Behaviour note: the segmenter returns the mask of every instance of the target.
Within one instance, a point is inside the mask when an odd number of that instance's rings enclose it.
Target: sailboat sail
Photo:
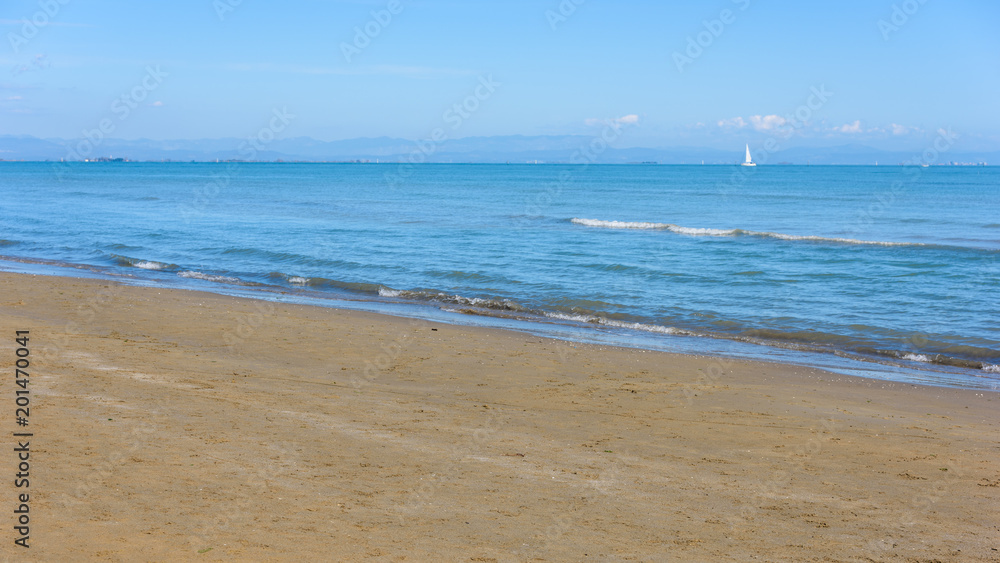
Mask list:
[[[753,161],[752,163],[751,155],[749,150],[749,146],[747,143],[746,148],[746,152],[745,161],[741,164],[744,166],[756,166],[756,165]]]

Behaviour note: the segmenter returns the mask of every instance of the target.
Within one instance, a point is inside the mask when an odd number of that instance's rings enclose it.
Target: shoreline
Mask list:
[[[310,557],[387,560],[477,558],[496,561],[641,559],[898,560],[990,561],[998,555],[996,506],[1000,499],[1000,420],[997,393],[871,380],[797,366],[686,355],[553,340],[520,332],[399,318],[374,313],[239,298],[214,293],[123,285],[111,281],[0,273],[0,334],[31,330],[33,415],[32,554],[50,558],[158,558],[216,560]],[[8,416],[3,430],[17,431]]]
[[[718,356],[730,359],[785,364],[886,381],[953,388],[1000,391],[1000,381],[990,375],[996,372],[983,366],[973,368],[913,360],[907,366],[907,358],[869,357],[848,351],[810,349],[779,342],[763,342],[726,335],[703,334],[681,331],[676,333],[632,328],[616,321],[596,323],[567,319],[560,315],[532,317],[488,308],[473,311],[471,306],[391,297],[365,298],[363,294],[331,293],[309,287],[270,285],[242,280],[237,284],[221,281],[226,276],[205,274],[176,277],[178,271],[138,268],[142,275],[117,273],[107,266],[0,255],[0,260],[24,266],[10,272],[16,274],[108,280],[144,287],[152,286],[184,291],[196,291],[278,302],[285,297],[296,303],[329,308],[366,311],[398,317],[417,318],[460,326],[479,326],[530,333],[537,336],[586,344],[600,344],[652,351],[690,355]],[[79,276],[83,272],[90,272],[94,276]],[[215,287],[197,287],[201,284],[208,284]]]
[[[100,165],[145,164],[169,165],[212,164],[226,165],[230,164],[271,165],[320,165],[429,166],[548,166],[575,167],[598,166],[612,167],[661,166],[696,167],[725,167],[729,168],[743,165],[738,159],[732,162],[691,162],[687,163],[651,161],[629,162],[599,162],[588,164],[575,163],[571,161],[528,161],[511,163],[504,159],[493,161],[441,161],[413,162],[406,160],[373,162],[369,159],[351,160],[256,160],[222,159],[192,160],[136,159],[79,160],[67,161],[48,159],[41,160],[23,159],[0,159],[0,163],[57,164],[70,164],[87,166]],[[921,164],[908,164],[901,162],[880,165],[876,163],[806,163],[780,162],[778,163],[755,163],[755,166],[792,167],[855,167],[882,168],[922,167]],[[970,168],[974,169],[996,167],[1000,165],[977,162],[949,163],[933,163],[928,167],[951,168]]]

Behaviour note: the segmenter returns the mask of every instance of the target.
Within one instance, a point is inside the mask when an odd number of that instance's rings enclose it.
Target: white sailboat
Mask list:
[[[756,166],[756,163],[752,162],[751,155],[750,153],[748,143],[746,146],[746,150],[745,161],[740,165],[745,166]]]

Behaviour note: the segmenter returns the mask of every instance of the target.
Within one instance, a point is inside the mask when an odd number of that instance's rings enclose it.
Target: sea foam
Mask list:
[[[731,237],[744,236],[794,241],[808,241],[863,245],[890,246],[928,246],[922,243],[871,241],[848,238],[828,237],[809,235],[794,235],[772,232],[737,229],[696,228],[686,227],[668,223],[612,221],[581,218],[572,218],[570,222],[589,227],[613,229],[661,230],[689,236]]]
[[[133,264],[132,265],[137,268],[151,270],[161,270],[170,268],[170,265],[158,262],[152,261],[140,261]]]
[[[597,316],[590,316],[575,314],[570,314],[551,312],[544,312],[543,315],[549,318],[560,320],[596,324],[605,326],[665,334],[674,335],[695,335],[691,332],[671,327],[634,322],[620,321]]]
[[[207,274],[196,271],[183,271],[176,274],[180,277],[191,279],[195,279],[219,283],[239,284],[243,286],[243,281],[238,278],[226,276]]]

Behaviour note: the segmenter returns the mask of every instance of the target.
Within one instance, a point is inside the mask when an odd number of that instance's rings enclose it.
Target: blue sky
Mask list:
[[[0,15],[0,133],[75,138],[110,118],[114,137],[164,139],[243,137],[266,127],[276,108],[296,116],[280,135],[309,136],[325,140],[383,136],[419,139],[447,122],[446,112],[456,104],[467,104],[456,136],[489,135],[595,134],[612,119],[625,126],[621,146],[708,146],[723,148],[760,140],[784,129],[786,146],[860,143],[887,149],[923,148],[939,128],[954,130],[963,149],[1000,150],[1000,3],[984,0],[843,0],[836,2],[729,0],[694,2],[579,0],[485,0],[474,2],[435,0],[268,2],[261,0],[178,0],[168,3],[86,0],[5,0]],[[832,93],[824,103],[809,99],[814,87]],[[137,96],[123,117],[121,97]],[[356,41],[355,27],[378,31]],[[491,91],[476,87],[492,77]],[[788,120],[798,110],[807,120]]]

